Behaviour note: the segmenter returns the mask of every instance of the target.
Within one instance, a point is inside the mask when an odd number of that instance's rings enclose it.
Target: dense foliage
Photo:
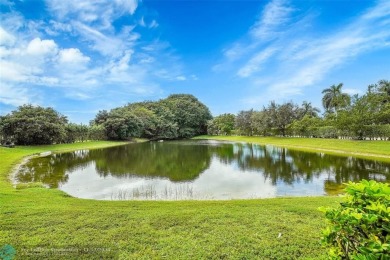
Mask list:
[[[270,136],[274,135],[281,136],[311,137],[324,138],[370,139],[390,139],[390,81],[384,80],[380,80],[377,84],[369,85],[366,93],[361,96],[357,95],[351,96],[342,92],[343,84],[334,85],[323,90],[323,96],[322,101],[325,111],[322,117],[319,114],[320,110],[312,106],[311,103],[304,101],[300,106],[290,101],[280,104],[273,102],[258,111],[254,110],[240,111],[235,118],[234,129],[230,129],[229,133],[219,130],[222,124],[221,118],[217,117],[207,123],[209,128],[208,133],[212,135],[226,135],[230,133],[250,136],[255,135]]]
[[[7,115],[0,117],[0,143],[3,144],[15,143],[19,145],[34,145],[82,142],[88,140],[104,140],[105,136],[102,128],[98,126],[89,127],[88,125],[69,123],[66,117],[57,112],[52,108],[45,108],[38,106],[28,105],[24,105]]]
[[[349,183],[346,189],[347,194],[344,200],[337,209],[321,208],[325,213],[327,219],[330,224],[323,232],[322,241],[330,247],[329,253],[332,258],[353,259],[389,259],[390,253],[390,188],[388,184],[364,180],[360,183]]]
[[[235,116],[234,114],[226,113],[228,114],[223,114],[213,118],[213,119],[208,121],[207,126],[207,128],[208,134],[213,135],[230,135],[234,129],[235,120]]]
[[[61,142],[66,138],[67,131],[66,127],[67,123],[66,117],[60,114],[51,108],[36,107],[31,105],[23,105],[16,110],[5,116],[1,117],[0,127],[2,138],[22,145],[41,144],[49,144]]]
[[[290,125],[295,122],[301,120],[306,117],[311,118],[318,118],[318,109],[314,108],[310,103],[304,102],[300,107],[292,102],[288,102],[281,104],[276,104],[275,102],[271,102],[267,107],[265,107],[260,111],[248,110],[250,111],[240,111],[235,118],[235,127],[236,133],[250,136],[255,135],[280,135],[284,136],[289,134]]]
[[[100,111],[91,123],[92,128],[99,126],[103,128],[107,139],[116,140],[126,140],[135,137],[140,137],[152,139],[166,139],[187,138],[206,133],[207,129],[206,125],[207,121],[211,119],[211,115],[208,108],[192,95],[180,94],[176,94],[155,102],[147,102],[131,103],[125,106],[113,109],[110,111]]]
[[[21,106],[16,110],[7,115],[0,117],[0,139],[1,143],[15,143],[19,145],[28,145],[82,142],[88,140],[126,140],[136,137],[140,137],[152,139],[166,139],[187,138],[207,133],[206,122],[212,118],[208,108],[191,95],[177,94],[156,102],[146,102],[134,103],[121,107],[115,108],[108,112],[104,110],[99,112],[89,126],[81,124],[69,123],[66,117],[57,112],[52,108],[44,108],[39,106],[27,105]]]

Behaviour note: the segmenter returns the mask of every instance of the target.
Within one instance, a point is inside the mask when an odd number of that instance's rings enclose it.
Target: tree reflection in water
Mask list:
[[[194,141],[153,142],[141,143],[103,149],[91,150],[83,150],[67,153],[55,154],[45,157],[32,159],[22,167],[16,177],[18,182],[42,182],[52,188],[56,188],[67,182],[71,173],[77,171],[81,171],[85,168],[94,165],[97,174],[102,177],[129,178],[133,176],[151,178],[166,178],[173,182],[189,182],[195,180],[210,167],[212,158],[241,171],[251,171],[262,175],[274,185],[281,182],[288,185],[292,185],[298,182],[303,183],[309,183],[325,175],[324,188],[326,193],[331,194],[340,189],[343,183],[350,181],[358,181],[364,179],[372,179],[384,182],[390,182],[390,163],[347,157],[297,151],[277,147],[252,144],[233,143],[210,141]]]

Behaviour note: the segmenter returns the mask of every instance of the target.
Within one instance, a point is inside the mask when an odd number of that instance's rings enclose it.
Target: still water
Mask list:
[[[44,157],[34,158],[21,167],[16,177],[17,182],[41,182],[52,188],[58,188],[75,197],[108,200],[129,200],[133,199],[152,200],[219,199],[268,198],[282,196],[317,196],[334,194],[340,191],[343,182],[371,179],[390,183],[390,164],[376,161],[314,153],[303,152],[270,146],[202,140],[185,141],[148,142],[95,150],[82,150],[66,153],[52,154]]]

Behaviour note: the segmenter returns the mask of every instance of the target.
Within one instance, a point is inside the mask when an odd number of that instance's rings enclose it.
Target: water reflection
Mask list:
[[[46,157],[33,159],[23,166],[17,176],[18,182],[42,182],[53,188],[59,188],[76,197],[103,199],[219,199],[270,197],[288,195],[316,195],[333,194],[338,191],[344,182],[371,179],[390,183],[390,164],[381,162],[361,159],[295,151],[277,147],[238,143],[229,143],[210,141],[176,141],[174,142],[150,142],[97,150],[83,150],[71,153],[55,154]]]

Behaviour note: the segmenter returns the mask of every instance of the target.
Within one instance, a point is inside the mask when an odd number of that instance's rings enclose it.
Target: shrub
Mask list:
[[[323,231],[322,242],[330,247],[329,253],[331,258],[352,259],[390,259],[390,188],[388,184],[364,180],[359,183],[355,183],[349,182],[346,188],[346,195],[343,201],[337,209],[323,208],[319,209],[325,213],[329,226]]]

